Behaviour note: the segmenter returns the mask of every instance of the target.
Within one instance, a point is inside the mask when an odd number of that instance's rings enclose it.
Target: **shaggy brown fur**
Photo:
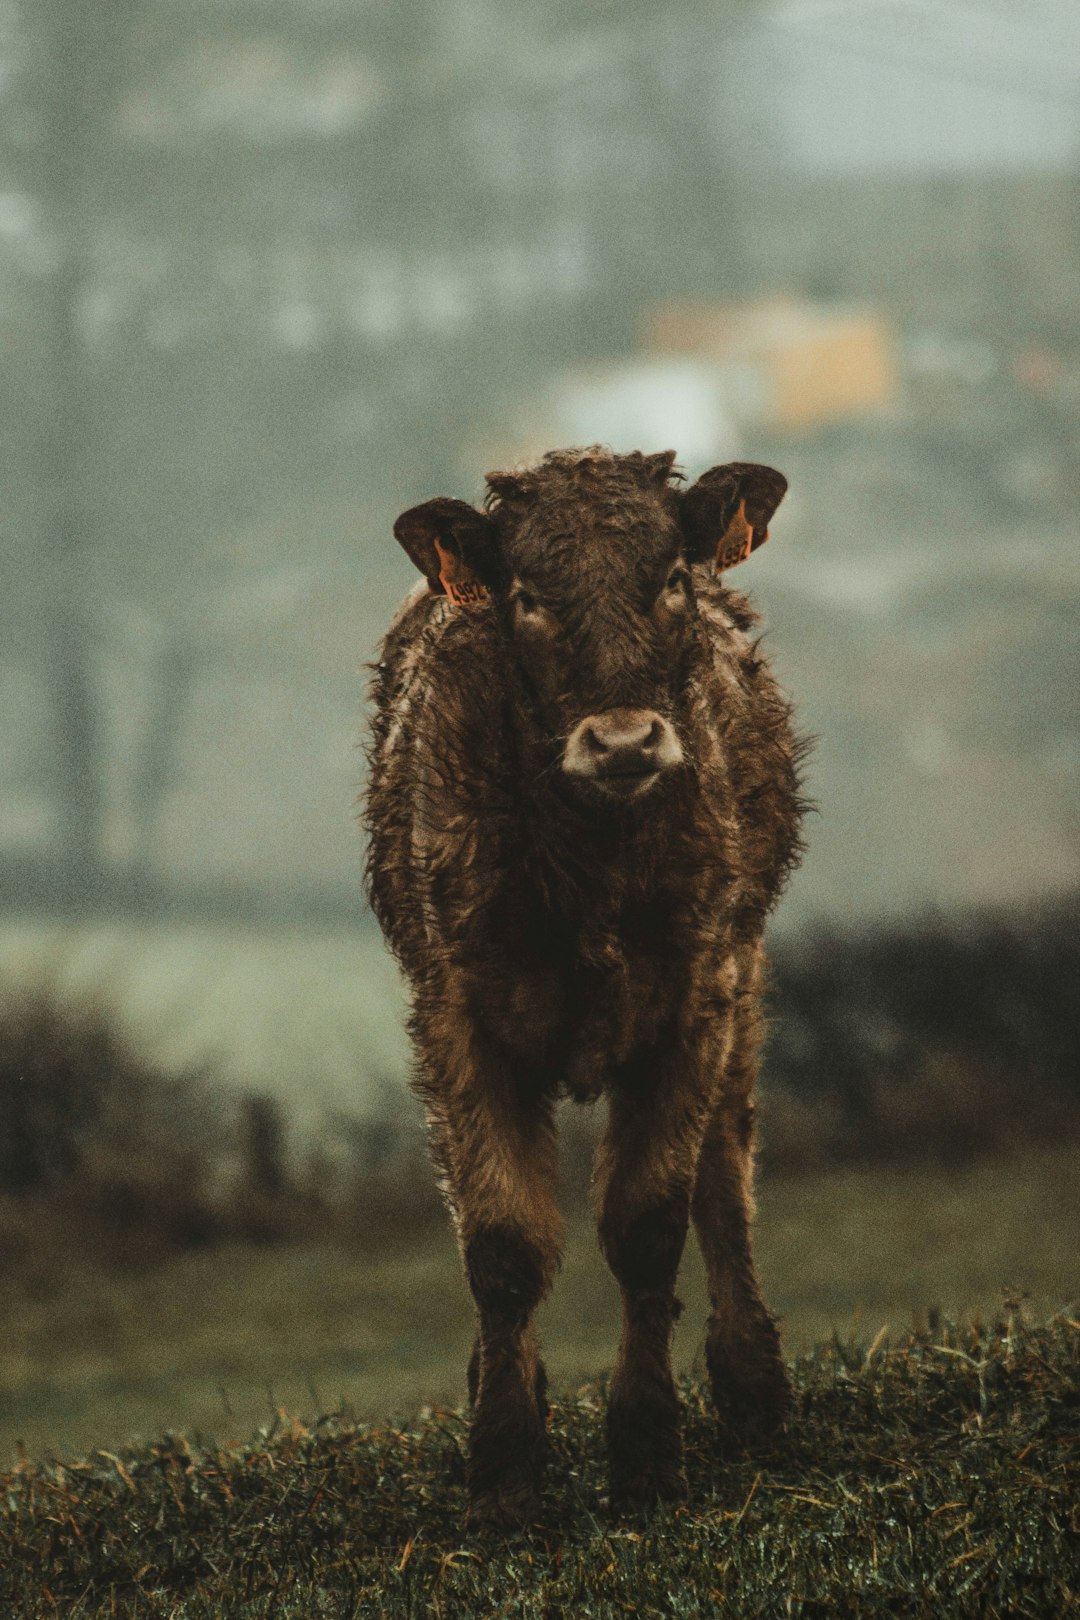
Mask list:
[[[469,1490],[473,1523],[518,1524],[534,1516],[544,1444],[544,1381],[532,1319],[558,1268],[563,1227],[554,1198],[556,1097],[606,1098],[610,1117],[595,1169],[600,1244],[623,1293],[623,1330],[608,1398],[612,1499],[655,1501],[684,1491],[680,1421],[670,1357],[676,1276],[691,1217],[705,1255],[712,1302],[706,1353],[717,1405],[729,1424],[764,1429],[783,1421],[790,1396],[775,1325],[759,1293],[750,1251],[752,1100],[760,1026],[761,927],[799,853],[798,749],[784,702],[751,635],[752,609],[713,572],[719,547],[725,562],[758,544],[787,485],[772,469],[739,464],[714,469],[686,492],[673,485],[674,454],[618,456],[597,450],[555,452],[526,474],[490,474],[486,511],[441,499],[403,513],[394,532],[429,581],[407,599],[386,636],[378,671],[367,823],[369,898],[411,985],[416,1079],[479,1318],[472,1361]],[[442,581],[466,581],[468,606],[448,601]]]

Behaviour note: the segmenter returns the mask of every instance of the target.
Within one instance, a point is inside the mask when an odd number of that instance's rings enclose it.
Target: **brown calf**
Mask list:
[[[784,1419],[790,1396],[776,1329],[759,1291],[750,1251],[752,1099],[759,1037],[763,923],[799,853],[798,749],[784,701],[749,633],[754,613],[717,575],[760,543],[787,484],[773,469],[744,463],[715,468],[685,492],[675,487],[674,454],[617,456],[593,450],[554,452],[524,474],[492,474],[484,512],[452,499],[433,499],[399,517],[394,533],[428,581],[407,599],[386,636],[378,669],[371,778],[366,807],[370,901],[411,985],[416,1079],[479,1318],[468,1382],[474,1406],[469,1455],[470,1518],[476,1524],[517,1525],[535,1516],[545,1433],[545,1381],[532,1321],[559,1264],[563,1227],[554,1199],[556,1098],[607,1099],[608,1121],[596,1168],[600,1244],[623,1293],[623,1326],[607,1414],[612,1500],[669,1500],[685,1490],[680,1423],[670,1355],[676,1277],[691,1217],[703,1249],[712,1300],[706,1359],[717,1406],[731,1427],[768,1429]]]

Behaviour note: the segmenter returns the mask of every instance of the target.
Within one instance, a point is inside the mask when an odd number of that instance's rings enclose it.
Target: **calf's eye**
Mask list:
[[[664,588],[664,593],[669,595],[677,593],[684,594],[688,578],[687,572],[681,564],[672,569],[667,579]]]
[[[536,614],[539,610],[540,604],[532,594],[520,589],[516,594],[515,601],[521,612],[527,615]]]

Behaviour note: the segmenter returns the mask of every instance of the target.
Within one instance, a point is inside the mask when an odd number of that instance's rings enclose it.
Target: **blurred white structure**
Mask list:
[[[637,359],[570,374],[559,384],[553,403],[555,433],[549,442],[585,445],[603,442],[618,452],[678,447],[680,463],[692,477],[716,462],[734,458],[738,450],[738,433],[730,409],[733,381],[722,366],[686,359],[662,357]]]

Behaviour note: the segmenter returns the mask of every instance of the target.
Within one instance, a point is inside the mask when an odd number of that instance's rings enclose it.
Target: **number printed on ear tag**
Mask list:
[[[487,588],[478,580],[461,557],[442,545],[436,537],[434,542],[440,563],[439,579],[448,598],[458,607],[474,607],[486,605],[489,600]]]
[[[442,574],[442,581],[448,597],[456,606],[478,606],[485,605],[489,599],[487,588],[474,578],[458,581],[450,581]]]

